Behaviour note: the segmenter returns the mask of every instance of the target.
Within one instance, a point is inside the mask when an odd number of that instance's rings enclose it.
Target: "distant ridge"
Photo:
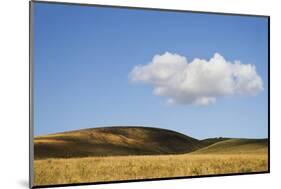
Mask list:
[[[78,157],[99,156],[133,155],[149,155],[172,154],[182,154],[197,150],[203,146],[199,140],[193,138],[177,132],[165,129],[136,126],[115,126],[109,127],[87,129],[65,132],[36,137],[34,139],[34,155],[35,159],[56,158]]]
[[[206,147],[200,149],[192,153],[197,154],[213,154],[211,153],[218,154],[227,154],[232,153],[230,154],[236,153],[234,154],[244,153],[248,153],[246,154],[252,153],[256,153],[254,154],[261,153],[267,153],[268,149],[268,139],[222,139],[221,141],[217,142]]]

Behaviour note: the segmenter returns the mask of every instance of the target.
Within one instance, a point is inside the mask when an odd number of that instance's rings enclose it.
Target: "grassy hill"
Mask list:
[[[212,144],[206,147],[200,149],[194,152],[191,153],[196,154],[237,154],[248,153],[246,154],[253,153],[265,153],[266,155],[268,148],[268,140],[266,139],[225,139],[218,142]]]
[[[42,136],[34,137],[34,155],[35,159],[57,158],[102,156],[144,155],[153,155],[176,154],[192,153],[193,154],[230,154],[253,153],[267,153],[267,149],[268,139],[241,139],[221,138],[223,137],[199,140],[171,130],[157,128],[133,126],[125,127],[118,126],[114,127],[110,127],[86,129],[59,133]]]
[[[216,137],[218,138],[209,138],[201,140],[200,139],[201,144],[205,147],[221,141],[224,141],[232,138]]]
[[[144,127],[106,127],[104,128],[97,128],[80,130],[40,136],[34,138],[34,150],[35,155],[34,168],[34,182],[36,186],[59,184],[99,182],[122,180],[147,179],[187,176],[210,175],[240,173],[263,172],[268,171],[268,139],[244,139],[218,138],[211,138],[202,140],[198,140],[174,131],[164,129]],[[176,154],[174,155],[164,155],[166,154]]]
[[[194,151],[204,146],[199,140],[193,138],[174,131],[159,128],[141,127],[106,127],[104,128],[100,128],[86,129],[47,135],[45,136],[39,136],[34,138],[34,155],[35,159],[56,158],[77,157],[100,156],[129,155],[149,155],[172,154],[180,154]]]

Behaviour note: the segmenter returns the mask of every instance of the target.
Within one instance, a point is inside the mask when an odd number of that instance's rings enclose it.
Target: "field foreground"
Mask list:
[[[225,174],[241,173],[264,172],[268,171],[268,139],[218,138],[209,138],[201,140],[170,130],[158,128],[131,126],[125,127],[110,127],[86,129],[79,130],[34,137],[34,186],[78,183],[101,182],[128,180],[161,178],[195,176]]]
[[[268,171],[268,158],[266,153],[259,153],[257,154],[196,154],[174,155],[158,155],[136,156],[125,156],[103,157],[68,158],[64,159],[55,158],[53,159],[35,160],[35,185],[38,186],[42,185],[65,184],[78,183],[95,182],[110,181],[123,180],[146,179],[172,177],[206,175],[219,174],[238,173],[261,172]]]

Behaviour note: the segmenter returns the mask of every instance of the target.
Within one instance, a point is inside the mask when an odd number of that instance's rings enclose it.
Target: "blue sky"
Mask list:
[[[35,3],[34,11],[34,135],[42,135],[69,130],[112,125],[141,125],[171,129],[199,139],[211,137],[239,137],[260,138],[267,137],[268,117],[268,66],[267,18],[259,17],[227,16],[208,14],[188,13],[94,7],[74,6],[55,4]],[[237,95],[217,98],[216,103],[208,106],[178,105],[166,106],[165,97],[156,96],[152,94],[152,86],[131,83],[128,78],[129,74],[136,65],[144,65],[149,63],[155,54],[162,54],[167,51],[185,56],[190,62],[195,58],[209,59],[217,52],[230,61],[239,60],[243,63],[255,65],[258,75],[262,78],[264,90],[254,96],[241,96]]]

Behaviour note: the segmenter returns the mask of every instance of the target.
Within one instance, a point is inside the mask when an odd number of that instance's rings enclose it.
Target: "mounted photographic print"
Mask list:
[[[32,1],[30,5],[30,187],[44,187],[167,179],[262,173],[269,173],[269,16],[245,15],[126,7]]]

